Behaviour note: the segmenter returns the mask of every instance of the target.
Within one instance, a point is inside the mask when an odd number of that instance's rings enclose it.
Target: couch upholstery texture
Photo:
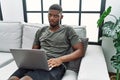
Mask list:
[[[26,48],[30,49],[32,48],[32,44],[34,39],[34,36],[37,30],[42,27],[47,25],[43,24],[24,23],[18,22],[7,22],[1,21],[0,24],[0,80],[7,80],[10,75],[16,70],[17,70],[18,67],[17,67],[15,62],[10,52],[10,49],[13,48]],[[84,57],[82,58],[81,63],[82,64],[77,65],[79,69],[77,73],[73,71],[69,70],[66,71],[65,75],[64,75],[62,80],[110,80],[108,74],[107,68],[104,56],[102,49],[103,48],[99,45],[89,45],[89,43],[87,49],[86,47],[86,52]],[[77,34],[78,34],[80,38],[86,38],[86,27],[84,26],[75,26],[71,25],[75,30]]]

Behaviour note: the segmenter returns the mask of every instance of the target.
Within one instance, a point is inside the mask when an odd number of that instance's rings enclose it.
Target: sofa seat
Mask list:
[[[88,47],[85,55],[82,60],[80,67],[80,69],[78,73],[78,74],[73,71],[69,70],[67,70],[62,80],[110,80],[109,77],[107,68],[104,56],[102,49],[102,47],[98,45],[88,45]],[[0,68],[0,80],[7,80],[9,77],[17,68],[15,61],[13,61],[4,67]]]
[[[7,80],[13,72],[15,72],[18,68],[15,62],[16,61],[13,61],[4,67],[0,68],[0,80]],[[77,80],[77,73],[73,72],[75,71],[67,70],[65,74],[65,75],[62,80]]]
[[[6,65],[12,61],[13,61],[13,57],[10,53],[4,52],[0,52],[0,68],[4,67]]]

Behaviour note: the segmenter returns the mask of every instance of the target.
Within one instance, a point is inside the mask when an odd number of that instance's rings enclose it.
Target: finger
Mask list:
[[[55,64],[51,63],[47,66],[52,67],[54,67]]]

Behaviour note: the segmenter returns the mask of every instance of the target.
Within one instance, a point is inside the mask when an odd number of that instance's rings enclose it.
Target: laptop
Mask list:
[[[47,58],[45,51],[37,49],[10,49],[11,52],[16,63],[19,68],[34,69],[41,69],[49,71],[51,68],[48,67]]]

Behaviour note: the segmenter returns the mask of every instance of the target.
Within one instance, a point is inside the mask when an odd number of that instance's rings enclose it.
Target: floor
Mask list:
[[[110,80],[116,80],[116,74],[114,73],[109,72]]]

